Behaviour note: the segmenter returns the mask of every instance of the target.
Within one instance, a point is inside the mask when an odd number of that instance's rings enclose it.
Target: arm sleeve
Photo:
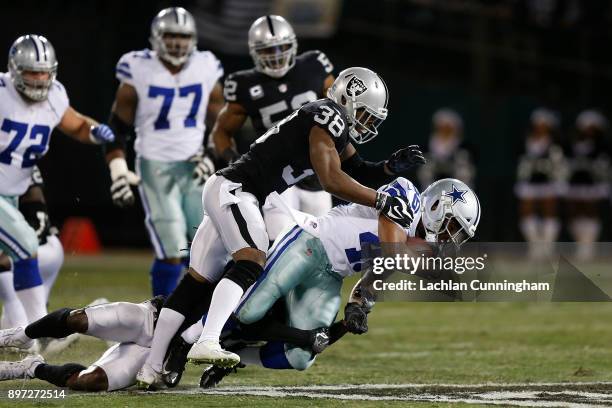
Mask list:
[[[113,112],[111,112],[110,117],[108,123],[112,130],[115,135],[115,141],[107,143],[103,145],[104,151],[109,152],[118,149],[122,149],[125,153],[127,141],[131,135],[133,130],[133,126],[129,125],[122,120]]]
[[[354,155],[342,162],[342,170],[360,183],[366,186],[377,190],[381,185],[386,184],[393,180],[396,176],[387,174],[384,170],[385,161],[373,162],[363,160],[356,151]]]

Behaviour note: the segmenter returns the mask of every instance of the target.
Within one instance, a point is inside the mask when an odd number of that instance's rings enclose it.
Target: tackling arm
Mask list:
[[[358,153],[352,144],[349,144],[342,154],[342,170],[353,177],[358,181],[369,187],[376,188],[391,181],[397,175],[405,172],[411,168],[425,163],[425,159],[418,145],[411,145],[401,149],[393,153],[388,160],[373,162],[363,160]]]
[[[376,206],[377,195],[376,191],[361,184],[344,172],[341,167],[341,161],[331,137],[322,129],[315,125],[310,131],[309,140],[310,159],[314,170],[317,175],[322,186],[326,191],[338,197],[348,201],[372,207]]]

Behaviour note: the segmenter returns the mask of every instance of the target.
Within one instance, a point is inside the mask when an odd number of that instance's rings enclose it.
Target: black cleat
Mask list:
[[[192,345],[184,341],[179,335],[178,337],[171,342],[168,352],[168,356],[165,363],[164,372],[162,379],[166,386],[170,388],[176,387],[180,381],[187,361],[187,355]]]
[[[237,372],[236,367],[229,368],[225,368],[213,365],[206,369],[203,373],[200,380],[200,388],[207,389],[216,387],[223,378],[227,376],[233,372]]]

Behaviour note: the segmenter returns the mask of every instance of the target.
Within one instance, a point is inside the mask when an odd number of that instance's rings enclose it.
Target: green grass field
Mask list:
[[[457,403],[443,399],[419,402],[419,395],[439,393],[443,396],[471,390],[470,384],[497,383],[517,383],[520,390],[530,388],[524,383],[612,382],[612,304],[604,303],[543,304],[527,303],[390,303],[378,303],[370,319],[370,332],[362,336],[348,335],[317,358],[317,362],[307,371],[268,370],[248,367],[227,378],[222,384],[227,393],[244,389],[235,386],[256,387],[260,394],[266,394],[264,386],[286,387],[284,395],[265,396],[249,391],[250,395],[187,394],[190,389],[197,389],[201,368],[189,367],[176,394],[145,394],[135,390],[96,395],[80,395],[69,391],[65,400],[27,400],[20,403],[29,406],[103,406],[107,407],[144,406],[269,406],[371,406],[416,404],[420,406],[472,406],[469,397]],[[87,257],[68,257],[51,297],[50,309],[83,306],[99,296],[110,300],[141,301],[149,297],[148,271],[151,257],[144,253]],[[48,357],[50,363],[78,362],[86,365],[96,360],[106,348],[105,342],[90,338],[84,338],[62,354]],[[412,388],[332,387],[327,394],[349,395],[345,399],[304,397],[325,388],[311,386],[349,384],[415,384],[458,384],[453,388]],[[40,381],[9,381],[0,383],[0,406],[12,406],[17,402],[6,398],[8,389],[40,389],[53,387]],[[602,394],[612,393],[610,384],[585,386],[567,384],[579,391],[590,389]],[[1,353],[2,360],[18,359],[15,354]],[[304,387],[302,396],[290,396],[297,392],[295,387]],[[503,386],[491,386],[491,391],[504,390]],[[364,401],[360,394],[372,397]],[[566,400],[562,392],[559,401]]]

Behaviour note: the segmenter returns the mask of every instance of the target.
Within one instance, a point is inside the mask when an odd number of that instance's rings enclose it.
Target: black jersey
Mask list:
[[[349,143],[349,131],[348,118],[345,109],[328,98],[324,98],[307,104],[295,111],[272,127],[252,144],[250,150],[228,167],[217,172],[232,181],[242,183],[243,190],[254,194],[262,205],[268,194],[274,191],[281,193],[290,186],[297,183],[304,178],[315,174],[311,167],[309,151],[309,137],[311,129],[316,125],[324,130],[332,139],[339,155]]]
[[[282,119],[305,104],[326,97],[322,94],[325,80],[331,73],[334,67],[325,54],[319,51],[308,51],[297,56],[294,67],[285,75],[280,78],[273,78],[254,69],[240,71],[230,74],[224,82],[224,96],[226,101],[240,104],[246,111],[258,135],[265,133],[273,124]]]

